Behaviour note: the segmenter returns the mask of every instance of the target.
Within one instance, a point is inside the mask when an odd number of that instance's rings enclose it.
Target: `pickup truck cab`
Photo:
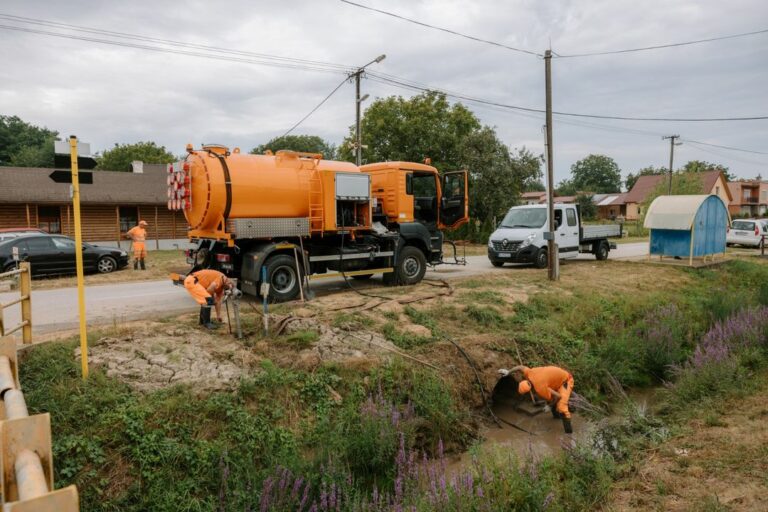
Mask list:
[[[494,266],[500,267],[507,263],[530,263],[539,268],[546,268],[548,264],[547,245],[544,235],[548,228],[548,218],[547,205],[528,205],[511,207],[497,229],[492,234],[488,242],[488,258]],[[554,206],[555,228],[554,236],[561,260],[575,258],[581,253],[592,253],[599,260],[607,260],[609,252],[616,245],[609,242],[609,238],[617,238],[622,236],[622,225],[616,224],[586,226],[582,225],[577,205],[557,204]]]

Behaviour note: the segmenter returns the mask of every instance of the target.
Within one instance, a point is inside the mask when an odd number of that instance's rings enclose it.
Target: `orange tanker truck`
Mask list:
[[[205,145],[197,151],[188,144],[186,159],[168,166],[168,208],[182,210],[190,227],[187,235],[196,247],[187,253],[194,270],[212,268],[238,279],[243,292],[258,296],[265,278],[271,299],[283,301],[297,298],[305,276],[314,279],[336,275],[364,279],[381,272],[386,284],[416,284],[423,278],[428,265],[443,263],[443,229],[457,227],[468,222],[467,173],[463,171],[441,174],[431,165],[403,162],[376,163],[359,167],[347,162],[323,160],[322,155],[285,151],[261,155],[245,154],[217,145]]]

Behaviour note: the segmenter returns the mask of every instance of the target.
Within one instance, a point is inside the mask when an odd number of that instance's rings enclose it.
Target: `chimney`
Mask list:
[[[144,162],[136,160],[138,161],[132,161],[131,166],[132,172],[135,173],[139,174],[143,174],[143,163]]]

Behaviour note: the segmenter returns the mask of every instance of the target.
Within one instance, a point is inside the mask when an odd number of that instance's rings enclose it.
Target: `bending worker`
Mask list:
[[[568,402],[574,386],[574,380],[570,372],[555,366],[550,366],[530,368],[522,365],[509,370],[503,369],[499,370],[499,375],[506,376],[511,373],[518,385],[518,392],[523,395],[530,393],[532,389],[537,396],[547,402],[551,409],[554,418],[562,419],[565,433],[572,434],[571,414],[568,408]]]
[[[221,309],[221,303],[226,290],[230,290],[234,287],[234,283],[222,273],[215,270],[208,269],[204,269],[192,273],[187,276],[184,281],[184,287],[201,307],[200,312],[200,324],[210,329],[217,328],[211,321],[211,307],[215,307],[217,320],[222,322]]]
[[[138,270],[140,264],[141,270],[146,270],[145,262],[146,254],[146,241],[147,233],[146,228],[148,224],[145,220],[140,220],[137,226],[132,228],[126,233],[125,237],[132,240],[134,260],[134,270]]]

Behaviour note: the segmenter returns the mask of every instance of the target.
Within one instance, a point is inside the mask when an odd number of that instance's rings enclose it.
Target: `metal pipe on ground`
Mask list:
[[[17,454],[14,466],[19,499],[19,501],[23,501],[28,500],[42,496],[49,492],[47,483],[40,458],[36,453],[27,449],[23,449]]]

